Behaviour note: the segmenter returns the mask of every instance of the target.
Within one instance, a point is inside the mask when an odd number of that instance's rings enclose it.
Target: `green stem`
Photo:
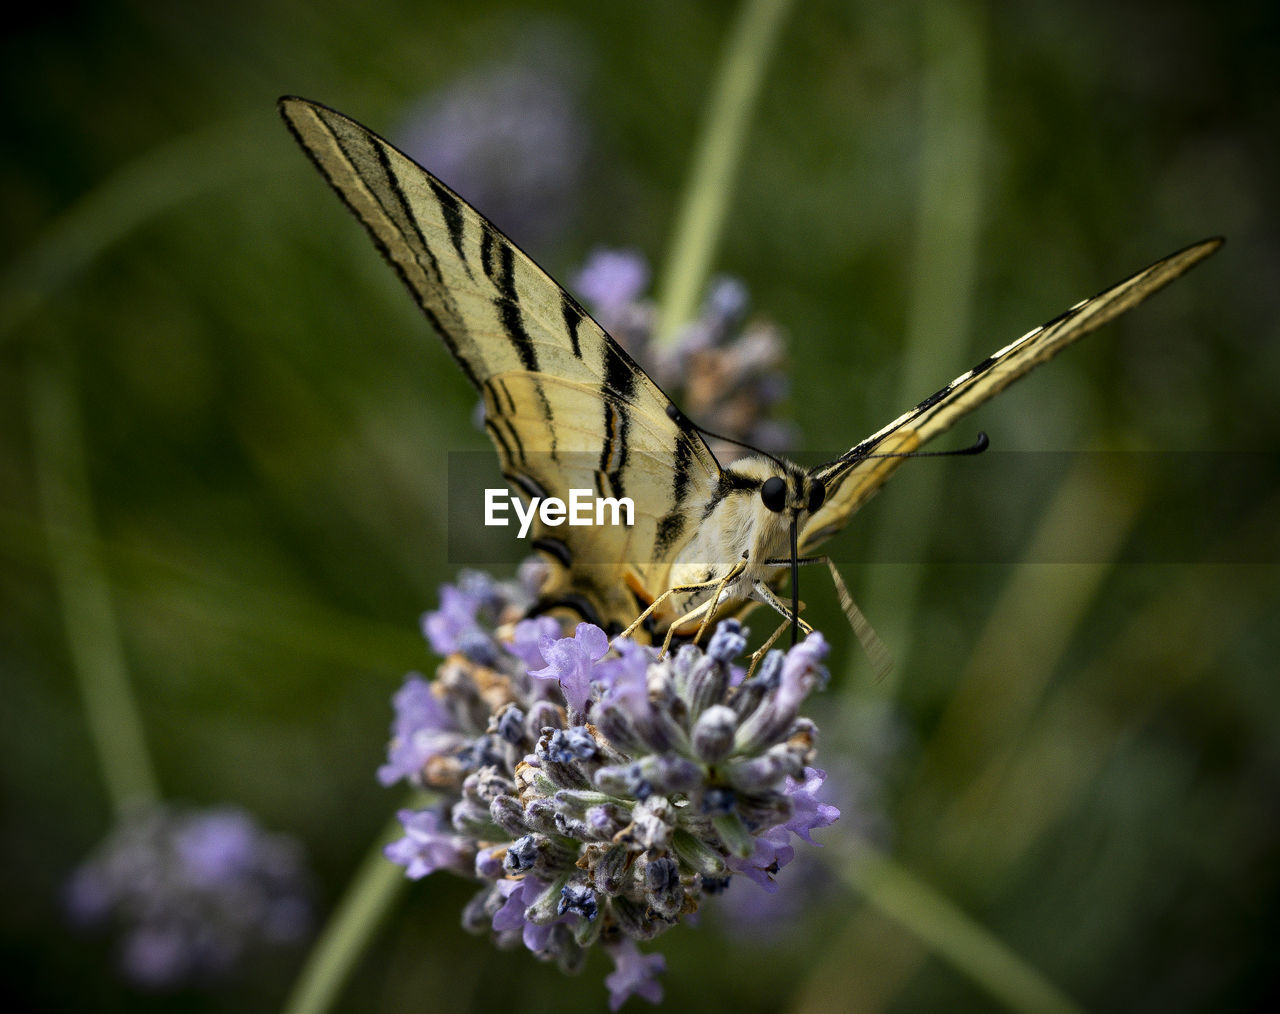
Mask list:
[[[946,898],[885,855],[864,843],[854,842],[851,859],[843,869],[844,879],[882,913],[892,918],[1009,1009],[1030,1014],[1081,1014],[1081,1008],[1003,943]]]
[[[671,343],[679,327],[696,317],[697,307],[724,224],[750,116],[762,84],[766,64],[792,0],[746,0],[729,37],[713,88],[702,131],[677,217],[671,245],[660,284],[657,333],[659,343]]]
[[[104,781],[117,816],[132,804],[154,802],[160,794],[146,745],[142,722],[132,694],[107,577],[98,554],[82,430],[71,366],[36,358],[29,368],[29,402],[35,471],[53,577],[59,598],[72,662]]]
[[[7,265],[0,279],[0,342],[33,318],[60,288],[69,282],[101,253],[150,218],[193,197],[262,170],[262,150],[267,144],[261,116],[205,127],[155,147],[126,164],[79,199],[45,228],[37,240]]]
[[[134,802],[154,801],[160,795],[129,681],[108,582],[97,548],[83,435],[70,359],[55,352],[30,366],[29,393],[34,464],[51,564],[66,626],[71,658],[107,790],[117,813]],[[136,227],[170,207],[259,168],[260,130],[242,120],[205,128],[154,148],[121,168],[55,219],[32,245],[13,260],[0,276],[0,342],[35,317],[51,298],[102,253]]]
[[[389,823],[365,857],[319,939],[313,947],[292,992],[283,1009],[284,1014],[322,1014],[331,1007],[355,965],[371,942],[379,925],[407,884],[403,869],[387,860],[383,853],[383,844],[401,836],[402,830],[398,820]],[[421,805],[421,799],[414,799],[409,805]]]
[[[985,33],[981,7],[975,3],[930,0],[922,6],[924,60],[912,303],[909,308],[901,374],[893,411],[905,408],[937,388],[970,363],[967,357],[969,320],[978,243],[985,88]],[[891,697],[903,673],[907,671],[911,620],[915,614],[923,572],[920,563],[869,568],[859,598],[870,606],[881,639],[894,646],[896,667],[885,677],[878,671],[866,677],[869,691]],[[928,467],[912,479],[918,486],[912,500],[898,503],[887,525],[877,531],[873,558],[892,559],[903,533],[911,533],[913,552],[920,553],[939,499],[942,470]],[[938,367],[953,362],[951,370]]]

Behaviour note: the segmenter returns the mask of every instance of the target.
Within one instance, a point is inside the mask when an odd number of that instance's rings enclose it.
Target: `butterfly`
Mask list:
[[[1037,365],[1145,299],[1218,249],[1221,238],[1206,239],[1164,258],[1008,344],[834,460],[809,469],[761,452],[722,467],[697,427],[570,295],[459,195],[380,136],[334,110],[298,97],[283,97],[278,106],[289,129],[331,186],[360,220],[483,400],[485,427],[497,451],[504,479],[528,503],[578,489],[635,502],[631,525],[553,526],[537,520],[531,545],[546,559],[547,573],[535,611],[567,613],[616,633],[642,633],[652,638],[699,635],[713,616],[738,615],[763,602],[785,618],[765,648],[786,628],[810,630],[799,616],[798,566],[826,562],[847,615],[866,646],[876,641],[829,560],[812,552],[840,530],[909,455]],[[775,587],[790,573],[790,602],[782,600]]]

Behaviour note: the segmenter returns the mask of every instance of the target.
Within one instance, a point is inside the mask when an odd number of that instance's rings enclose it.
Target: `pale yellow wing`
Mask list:
[[[648,601],[632,597],[626,580],[628,573],[653,596],[664,589],[671,558],[692,536],[700,507],[710,499],[718,479],[704,469],[692,467],[688,441],[671,442],[671,418],[649,406],[623,402],[612,391],[546,374],[511,372],[492,377],[485,389],[485,425],[498,451],[502,470],[513,489],[527,500],[551,491],[565,499],[569,490],[587,490],[594,498],[630,499],[634,505],[631,527],[614,526],[612,504],[605,503],[605,524],[578,525],[533,523],[533,545],[561,565],[544,594],[550,600],[585,595],[604,616],[629,623]],[[550,421],[538,413],[521,414],[518,408],[541,395],[556,409]],[[678,494],[672,486],[679,479]]]
[[[1093,297],[1080,302],[1052,320],[996,352],[832,462],[813,471],[828,487],[824,505],[808,519],[800,536],[799,550],[804,556],[845,525],[851,516],[885,481],[904,459],[871,455],[900,455],[917,449],[1016,380],[1075,341],[1133,307],[1216,251],[1224,242],[1219,237],[1198,242],[1155,263]]]
[[[721,470],[700,435],[657,386],[557,283],[461,197],[381,137],[335,111],[303,99],[285,96],[279,103],[283,118],[310,158],[371,235],[485,402],[486,427],[498,451],[504,475],[519,494],[567,497],[570,488],[593,488],[605,496],[633,498],[639,518],[636,527],[561,527],[536,533],[554,571],[545,596],[596,610],[600,621],[626,623],[636,614],[635,601],[622,602],[615,589],[624,587],[624,567],[660,569],[692,535],[705,492]]]

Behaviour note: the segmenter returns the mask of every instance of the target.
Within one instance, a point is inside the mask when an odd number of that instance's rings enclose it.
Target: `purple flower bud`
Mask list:
[[[492,800],[490,804],[490,816],[493,822],[506,833],[514,838],[522,836],[530,830],[525,810],[514,795],[503,795]]]
[[[738,715],[732,709],[724,705],[717,704],[709,708],[700,715],[693,729],[692,738],[693,747],[699,759],[707,763],[717,763],[728,757],[733,747],[734,735],[738,721]]]
[[[811,691],[825,683],[828,675],[820,663],[827,651],[827,644],[817,631],[788,651],[777,673],[777,686],[767,692],[753,712],[743,718],[735,738],[735,746],[738,751],[752,753],[760,750],[787,733],[798,712],[799,706]],[[775,670],[771,668],[765,679],[773,679]]]
[[[737,620],[729,619],[721,622],[717,627],[708,646],[706,656],[723,665],[727,665],[745,650],[747,640],[743,633],[741,625]]]
[[[684,893],[676,862],[667,856],[648,861],[644,868],[645,899],[656,915],[666,919],[674,919],[679,912],[684,901]]]
[[[579,915],[588,920],[594,920],[598,913],[598,904],[595,892],[588,886],[584,884],[567,884],[561,890],[561,898],[557,908],[559,914],[573,913]]]
[[[498,647],[491,636],[485,632],[477,629],[463,631],[456,639],[457,650],[464,655],[471,661],[486,667],[493,667],[497,662],[499,656]]]
[[[518,706],[512,705],[502,712],[499,718],[497,728],[498,734],[506,741],[517,746],[523,743],[526,739],[524,726],[525,714]]]
[[[549,700],[539,700],[532,703],[525,721],[525,732],[528,739],[535,742],[539,740],[544,732],[549,729],[557,729],[562,727],[564,723],[563,710]]]
[[[595,757],[598,752],[598,746],[594,738],[584,726],[576,726],[566,730],[556,730],[552,733],[548,742],[547,753],[552,759],[564,763],[570,763],[576,760],[585,760]]]
[[[532,869],[537,859],[537,847],[534,835],[528,834],[515,841],[508,849],[504,861],[504,868],[510,873],[522,873]]]

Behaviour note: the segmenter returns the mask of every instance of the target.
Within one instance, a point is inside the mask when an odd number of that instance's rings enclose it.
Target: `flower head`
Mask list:
[[[839,811],[817,798],[824,774],[813,767],[816,726],[797,712],[808,693],[826,683],[824,639],[815,633],[787,653],[771,652],[758,672],[746,678],[735,661],[746,645],[746,632],[733,618],[720,622],[705,651],[691,644],[660,660],[655,649],[623,640],[612,645],[600,628],[581,623],[572,637],[556,637],[544,619],[473,627],[489,637],[484,652],[466,648],[458,637],[431,685],[412,675],[399,695],[389,762],[381,771],[442,792],[440,801],[430,809],[402,811],[405,836],[386,851],[413,878],[444,868],[475,877],[482,887],[463,915],[464,925],[575,971],[598,941],[618,966],[607,980],[614,1010],[632,993],[657,1002],[662,957],[640,953],[636,943],[658,937],[739,878],[776,890],[776,874],[794,857],[794,839],[812,842],[812,832],[836,820]],[[441,609],[459,617],[458,595],[447,594]]]
[[[291,837],[263,832],[246,813],[236,809],[181,810],[167,805],[132,810],[70,878],[63,896],[70,918],[87,927],[114,921],[121,927],[120,962],[126,976],[141,985],[160,989],[226,972],[246,950],[261,944],[297,941],[309,928],[310,920],[301,850]]]

